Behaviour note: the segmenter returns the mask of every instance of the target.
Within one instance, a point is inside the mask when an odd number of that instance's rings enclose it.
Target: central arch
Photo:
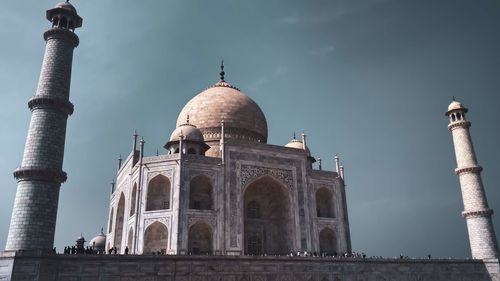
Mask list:
[[[164,254],[167,252],[168,236],[168,231],[167,227],[163,224],[159,222],[155,222],[150,225],[146,228],[144,235],[144,241],[143,254],[151,254],[155,253],[160,252]]]
[[[275,179],[269,176],[265,176],[250,184],[246,189],[244,193],[244,206],[243,210],[244,228],[244,250],[245,254],[255,255],[266,254],[289,254],[293,249],[295,233],[294,232],[291,208],[291,197],[288,189]]]

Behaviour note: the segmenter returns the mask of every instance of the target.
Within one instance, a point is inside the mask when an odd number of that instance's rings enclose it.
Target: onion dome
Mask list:
[[[250,98],[243,93],[237,88],[231,85],[224,80],[223,64],[221,65],[220,81],[200,93],[194,97],[184,106],[179,115],[177,121],[177,127],[181,126],[189,115],[191,124],[195,125],[202,133],[205,141],[212,147],[214,151],[218,151],[218,143],[221,137],[221,123],[224,119],[225,139],[235,139],[258,142],[267,142],[268,131],[266,118],[258,105]]]
[[[106,239],[106,235],[104,234],[102,228],[100,232],[100,233],[96,236],[90,240],[89,245],[90,246],[94,249],[104,249],[105,247]]]

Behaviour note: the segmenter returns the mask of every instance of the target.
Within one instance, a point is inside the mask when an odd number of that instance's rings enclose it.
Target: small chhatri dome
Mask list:
[[[466,112],[469,110],[463,106],[462,103],[461,103],[457,101],[453,98],[453,101],[449,104],[447,113],[445,114],[448,115],[451,111],[460,110]]]
[[[191,124],[187,123],[185,123],[176,128],[172,133],[170,139],[170,141],[179,141],[182,134],[184,140],[200,142],[204,142],[203,134],[201,132],[197,127]]]
[[[284,146],[290,148],[299,149],[303,150],[303,145],[302,141],[296,139],[294,134],[294,136],[293,139],[287,144]],[[311,156],[311,154],[309,149],[306,145],[306,152],[307,156]]]
[[[77,10],[76,9],[69,1],[64,1],[66,2],[62,2],[56,5],[55,8],[60,8],[73,12],[73,13],[77,14]]]
[[[85,242],[86,241],[82,234],[76,239],[76,242]]]
[[[96,236],[90,240],[89,245],[95,249],[104,249],[105,247],[106,239],[106,235],[104,234],[102,228],[100,232],[97,236]]]
[[[182,126],[189,114],[190,123],[196,126],[203,134],[205,141],[210,141],[215,142],[220,140],[220,136],[221,120],[225,121],[226,138],[233,138],[254,141],[267,142],[267,121],[260,107],[250,98],[244,94],[237,88],[231,85],[224,80],[225,73],[221,64],[220,81],[200,93],[194,97],[184,106],[179,115],[177,121],[177,127]]]

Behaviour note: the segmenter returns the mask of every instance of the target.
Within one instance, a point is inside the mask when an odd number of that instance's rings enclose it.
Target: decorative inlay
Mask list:
[[[480,173],[482,171],[482,167],[478,165],[476,166],[461,168],[459,168],[455,169],[456,174],[460,176],[460,175],[470,173]]]
[[[450,123],[448,126],[448,128],[451,132],[453,129],[460,128],[470,128],[471,124],[469,121],[459,121],[461,122]]]
[[[234,127],[225,126],[224,130],[224,134],[226,139],[237,139],[254,141],[259,142],[267,142],[267,138],[262,135],[247,129]],[[221,136],[221,127],[209,127],[207,128],[200,128],[203,135],[205,141],[209,141],[220,140]]]
[[[462,212],[462,214],[464,218],[475,217],[488,217],[492,215],[493,214],[493,210],[491,209],[487,209],[485,210],[473,211],[465,212],[467,211]]]
[[[192,215],[188,217],[188,228],[200,221],[204,222],[208,224],[212,227],[212,232],[216,227],[216,218],[213,216],[200,216]]]
[[[144,220],[144,229],[145,229],[155,222],[159,222],[163,224],[168,228],[170,228],[170,218],[168,217],[162,217],[158,218],[148,218]]]
[[[241,186],[243,187],[253,180],[261,176],[266,175],[270,175],[281,181],[284,184],[290,189],[293,189],[294,184],[293,183],[293,174],[291,170],[282,169],[248,165],[241,165]]]

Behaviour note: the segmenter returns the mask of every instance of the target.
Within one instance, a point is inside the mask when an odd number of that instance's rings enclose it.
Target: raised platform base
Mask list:
[[[119,281],[160,281],[206,281],[279,281],[283,280],[292,281],[380,281],[384,280],[399,281],[422,281],[426,280],[441,281],[447,280],[500,281],[500,268],[498,260],[483,261],[479,260],[419,260],[377,259],[342,259],[303,257],[256,257],[234,256],[166,256],[78,255],[45,254],[32,252],[0,252],[0,280],[5,281],[27,280],[102,281],[108,280]]]

